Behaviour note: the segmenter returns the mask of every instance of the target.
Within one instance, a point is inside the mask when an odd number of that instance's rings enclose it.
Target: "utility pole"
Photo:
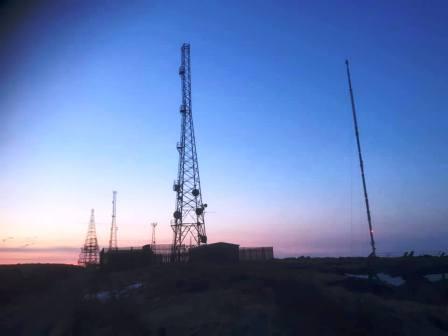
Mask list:
[[[349,66],[349,62],[350,61],[346,60],[346,66],[348,81],[351,102],[352,112],[354,123],[354,127],[357,145],[358,154],[361,173],[364,195],[368,223],[369,229],[371,249],[370,257],[376,257],[376,249],[374,237],[374,233],[372,224],[370,208],[367,190],[365,174],[364,169],[364,165],[361,148],[360,138],[355,103],[353,91]]]
[[[96,233],[95,224],[94,209],[92,209],[91,212],[90,220],[84,246],[81,249],[79,257],[78,264],[85,266],[90,266],[95,265],[99,263],[99,248]]]
[[[174,182],[173,189],[176,193],[176,208],[173,214],[174,218],[171,225],[173,232],[173,257],[174,261],[179,261],[181,257],[181,252],[185,247],[185,238],[190,235],[195,246],[208,243],[205,228],[204,211],[207,205],[202,202],[202,197],[194,131],[192,111],[191,82],[190,47],[189,43],[184,43],[181,48],[181,65],[179,69],[179,74],[181,78],[182,96],[182,103],[180,107],[181,121],[181,130],[180,141],[177,145],[177,149],[179,154],[178,173],[177,180]]]
[[[155,246],[156,242],[156,233],[155,231],[158,224],[157,222],[153,222],[152,224],[151,222],[152,230],[152,236],[151,245],[154,246]]]
[[[113,191],[112,210],[112,220],[110,233],[109,246],[109,250],[116,249],[118,248],[117,243],[117,231],[118,229],[116,223],[116,199],[117,191]]]

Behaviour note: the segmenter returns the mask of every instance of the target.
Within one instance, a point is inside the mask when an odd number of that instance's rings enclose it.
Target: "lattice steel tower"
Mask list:
[[[113,190],[112,212],[112,219],[110,235],[109,244],[109,249],[117,249],[117,231],[118,229],[116,223],[116,198],[117,192]]]
[[[94,265],[98,264],[99,260],[99,248],[96,233],[95,224],[94,209],[91,209],[91,215],[88,230],[84,245],[81,250],[79,257],[78,264],[86,266]]]
[[[192,114],[190,48],[190,44],[184,43],[181,48],[181,65],[179,69],[179,74],[181,78],[182,96],[182,103],[180,107],[181,121],[181,130],[180,141],[177,145],[177,149],[179,153],[178,175],[177,179],[174,183],[173,189],[176,193],[176,209],[173,214],[174,218],[171,225],[173,230],[173,248],[174,256],[180,256],[181,251],[185,248],[184,240],[189,234],[193,241],[193,245],[207,244],[207,240],[204,217],[204,211],[207,205],[202,202],[202,197],[197,156]]]

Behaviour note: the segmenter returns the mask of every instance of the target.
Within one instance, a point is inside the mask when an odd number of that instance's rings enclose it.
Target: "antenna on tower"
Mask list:
[[[96,233],[95,224],[94,209],[92,209],[91,212],[90,220],[84,246],[81,249],[79,257],[78,264],[85,266],[89,266],[98,264],[99,260],[99,248]]]
[[[118,248],[117,243],[117,231],[118,229],[116,223],[116,198],[117,192],[113,190],[112,212],[112,220],[110,234],[109,246],[109,250],[116,249]]]
[[[151,222],[152,230],[152,235],[151,244],[153,247],[156,243],[156,227],[158,224],[157,222],[153,222],[152,224]]]
[[[180,141],[177,145],[177,149],[179,153],[178,175],[176,181],[174,182],[173,189],[176,193],[176,208],[173,214],[174,218],[171,225],[173,232],[173,256],[174,260],[180,260],[181,251],[185,246],[185,238],[189,235],[192,239],[195,246],[208,243],[205,228],[204,211],[207,205],[202,202],[202,197],[196,148],[192,114],[191,83],[190,48],[190,44],[184,43],[181,48],[181,65],[179,69],[179,74],[181,78],[182,96],[182,104],[180,105],[181,123],[181,132]]]
[[[357,117],[354,96],[352,88],[351,78],[349,66],[349,62],[350,61],[346,60],[346,66],[348,81],[351,102],[352,112],[354,123],[354,127],[357,144],[358,154],[361,173],[363,188],[365,202],[369,229],[371,249],[372,250],[370,256],[375,257],[376,255],[376,249],[372,224],[370,208],[367,190],[365,174],[364,169],[364,164],[362,154],[361,147]]]

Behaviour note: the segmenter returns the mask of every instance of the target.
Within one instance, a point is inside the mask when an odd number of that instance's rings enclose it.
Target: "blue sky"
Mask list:
[[[348,255],[368,253],[368,233],[363,204],[344,63],[350,58],[374,226],[379,253],[413,248],[425,251],[443,249],[448,236],[446,199],[448,195],[448,119],[446,111],[448,41],[448,4],[443,1],[225,1],[180,2],[144,1],[126,5],[119,1],[72,2],[40,2],[25,10],[17,6],[4,7],[0,56],[0,188],[4,197],[0,209],[0,237],[15,237],[3,243],[3,247],[18,247],[31,240],[35,247],[78,246],[83,242],[91,208],[96,208],[98,239],[106,246],[110,222],[112,190],[118,190],[118,236],[120,246],[146,243],[150,238],[150,222],[158,221],[158,242],[171,242],[170,222],[175,200],[171,187],[176,174],[179,131],[180,80],[177,73],[180,60],[180,46],[184,41],[192,44],[193,111],[204,199],[209,205],[206,225],[210,241],[232,241],[246,245],[274,245],[281,255],[314,254]]]

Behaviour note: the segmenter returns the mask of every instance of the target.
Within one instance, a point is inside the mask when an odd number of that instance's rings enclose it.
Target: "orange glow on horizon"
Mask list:
[[[15,251],[2,250],[0,253],[0,264],[8,264],[41,263],[54,263],[73,264],[77,264],[79,250],[75,249],[67,251],[65,250],[62,251],[38,249],[33,250]]]

